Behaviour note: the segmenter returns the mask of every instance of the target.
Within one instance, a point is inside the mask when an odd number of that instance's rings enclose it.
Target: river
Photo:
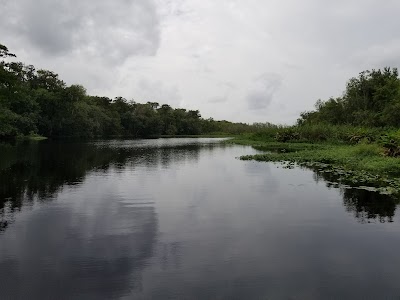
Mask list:
[[[296,167],[289,169],[277,164],[239,160],[238,156],[257,153],[252,147],[222,144],[219,139],[181,139],[74,141],[46,141],[30,143],[0,144],[0,299],[398,299],[400,295],[400,221],[395,200],[370,191],[339,187],[323,175],[310,170]]]

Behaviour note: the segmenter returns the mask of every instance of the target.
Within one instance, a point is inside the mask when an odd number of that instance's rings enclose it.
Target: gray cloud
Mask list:
[[[10,34],[16,35],[24,44],[28,43],[44,54],[56,56],[72,53],[84,54],[90,56],[99,56],[106,60],[114,62],[122,61],[132,55],[155,55],[159,47],[160,41],[160,34],[159,21],[155,5],[152,0],[134,1],[111,1],[41,0],[18,0],[14,2],[9,1],[4,4],[8,14],[0,19],[0,26]]]
[[[193,12],[193,10],[188,9],[185,5],[186,0],[155,0],[159,8],[160,15],[166,20],[170,18],[179,17],[179,18],[190,17],[190,16]]]
[[[365,68],[381,68],[390,66],[391,67],[400,67],[400,40],[393,40],[388,43],[382,44],[375,44],[354,54],[345,62],[356,66],[362,66]]]
[[[217,96],[217,97],[212,98],[208,100],[208,103],[212,104],[223,103],[227,102],[228,99],[227,96],[220,96],[222,97]]]
[[[267,108],[270,104],[273,99],[274,95],[280,87],[282,82],[282,79],[280,75],[273,73],[264,73],[255,79],[249,91],[246,99],[248,104],[249,109],[254,110],[262,110]]]
[[[218,81],[218,86],[223,87],[230,89],[235,89],[238,87],[235,84],[235,83],[228,81],[220,81],[219,83]]]
[[[180,107],[182,103],[182,98],[179,89],[175,86],[167,86],[160,81],[156,81],[147,79],[143,78],[138,81],[136,92],[139,97],[138,102],[157,102],[161,105],[162,104],[168,104],[174,107]]]
[[[235,0],[204,1],[198,0],[120,0],[114,1],[96,0],[0,0],[0,43],[4,44],[24,62],[55,71],[69,84],[80,83],[88,88],[88,92],[114,97],[118,95],[144,101],[150,100],[200,110],[203,116],[235,121],[256,122],[293,123],[301,111],[312,109],[316,100],[341,95],[348,79],[367,69],[400,66],[400,38],[398,34],[400,1],[388,0],[383,3],[375,0],[339,0],[330,2],[315,0],[260,1],[256,0],[241,1]],[[249,82],[257,74],[263,74]],[[223,102],[229,98],[229,105]],[[272,73],[264,74],[265,69]]]

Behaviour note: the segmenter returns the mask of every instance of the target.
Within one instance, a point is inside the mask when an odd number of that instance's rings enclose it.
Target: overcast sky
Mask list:
[[[91,95],[120,96],[140,102],[154,101],[188,109],[200,109],[202,117],[247,122],[270,122],[282,124],[293,124],[301,111],[312,109],[316,100],[341,95],[347,80],[363,70],[387,66],[398,67],[400,63],[400,0],[340,0],[332,1],[310,0],[124,0],[0,0],[0,43],[5,44],[23,62],[56,72],[68,84],[83,84]]]

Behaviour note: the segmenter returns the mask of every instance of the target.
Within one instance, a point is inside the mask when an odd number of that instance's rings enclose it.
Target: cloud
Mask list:
[[[154,80],[156,81],[143,78],[138,81],[136,92],[136,95],[139,95],[138,102],[157,102],[161,105],[164,104],[168,104],[174,107],[180,107],[182,103],[182,98],[179,89],[175,86],[168,86],[160,81]]]
[[[350,63],[354,65],[361,66],[368,68],[375,67],[373,68],[396,67],[400,67],[400,39],[398,40],[393,40],[387,43],[383,44],[376,44],[369,47],[358,52],[351,56],[347,63]]]
[[[388,0],[383,4],[375,0],[340,0],[328,2],[317,0],[260,1],[256,0],[241,1],[235,0],[206,1],[200,0],[120,0],[114,1],[96,0],[0,0],[0,43],[4,44],[24,62],[55,71],[67,84],[80,83],[88,88],[88,92],[114,97],[119,95],[144,101],[152,99],[160,103],[164,102],[190,109],[199,109],[203,116],[242,122],[256,122],[293,123],[301,111],[312,109],[316,100],[341,95],[347,80],[363,70],[387,66],[400,67],[400,39],[397,33],[400,23],[398,16],[400,1]],[[228,99],[229,105],[225,105],[224,98]]]
[[[235,89],[238,87],[235,84],[235,83],[228,81],[220,81],[219,83],[218,81],[218,86],[223,87],[229,89]]]
[[[66,0],[19,0],[6,2],[4,7],[8,14],[0,19],[0,26],[8,35],[13,34],[25,44],[29,44],[44,55],[59,56],[74,53],[83,54],[89,57],[96,56],[114,62],[121,62],[133,55],[155,55],[159,47],[160,41],[160,35],[159,20],[155,5],[152,0],[140,1],[102,1],[90,0],[86,1]]]
[[[280,75],[273,73],[264,73],[255,79],[247,95],[246,99],[250,110],[264,110],[269,106],[273,99],[274,95],[280,87],[282,82],[282,79]]]
[[[212,98],[208,100],[208,103],[212,104],[216,104],[223,103],[227,102],[227,96],[218,96],[213,98]]]
[[[177,17],[180,18],[191,17],[189,16],[193,14],[193,10],[188,9],[185,4],[188,1],[184,0],[155,0],[158,7],[159,13],[163,20],[167,22],[168,21],[172,20]]]

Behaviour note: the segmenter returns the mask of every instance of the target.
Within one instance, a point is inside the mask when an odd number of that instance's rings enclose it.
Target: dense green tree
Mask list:
[[[16,55],[12,53],[10,53],[7,47],[1,44],[0,45],[0,58],[7,57],[16,57]]]
[[[166,104],[161,105],[157,102],[137,103],[121,97],[111,99],[107,97],[89,96],[83,86],[79,85],[68,86],[54,72],[40,69],[36,70],[34,66],[7,60],[15,57],[6,47],[0,44],[0,106],[0,138],[8,138],[20,135],[38,134],[49,137],[73,136],[86,137],[122,135],[136,137],[149,137],[163,135],[193,135],[222,132],[229,133],[239,133],[248,132],[257,128],[246,124],[223,121],[215,121],[211,119],[203,119],[198,110],[175,109]]]
[[[351,78],[347,83],[343,97],[334,99],[332,98],[326,101],[317,101],[315,111],[303,112],[298,121],[299,124],[316,124],[318,123],[343,124],[379,127],[386,126],[400,126],[400,113],[398,113],[400,106],[400,82],[397,69],[385,68],[382,70],[374,70],[361,72],[358,77]]]

